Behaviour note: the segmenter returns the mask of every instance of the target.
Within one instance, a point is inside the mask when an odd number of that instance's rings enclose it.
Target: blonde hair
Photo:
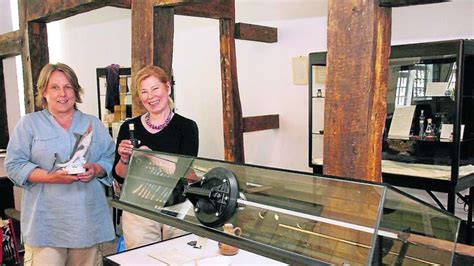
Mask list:
[[[39,75],[37,85],[38,92],[35,98],[36,105],[40,107],[47,108],[47,101],[43,95],[46,88],[48,84],[51,74],[55,71],[59,71],[63,73],[71,84],[73,88],[75,95],[76,100],[75,101],[74,108],[77,109],[76,103],[82,103],[81,95],[83,94],[83,89],[79,84],[77,76],[73,70],[67,65],[62,63],[58,63],[54,64],[49,63],[43,67]]]
[[[141,92],[140,87],[141,82],[145,79],[151,76],[155,77],[161,82],[165,84],[170,83],[171,83],[169,78],[165,71],[160,67],[156,66],[147,66],[138,71],[133,81],[133,86],[135,93],[139,96]],[[175,106],[174,102],[170,96],[168,96],[168,103],[170,110],[174,110]],[[169,93],[172,87],[168,87]]]

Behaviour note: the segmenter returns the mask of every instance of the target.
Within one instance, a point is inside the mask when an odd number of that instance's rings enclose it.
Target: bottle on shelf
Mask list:
[[[428,118],[427,121],[426,129],[424,133],[425,133],[425,139],[430,140],[434,140],[436,139],[435,126],[432,122],[432,119],[430,118]]]
[[[322,92],[321,88],[318,88],[317,92],[316,97],[321,98],[322,96]]]
[[[421,112],[419,118],[419,135],[420,139],[424,139],[425,133],[424,123],[425,121],[424,110],[421,110]]]

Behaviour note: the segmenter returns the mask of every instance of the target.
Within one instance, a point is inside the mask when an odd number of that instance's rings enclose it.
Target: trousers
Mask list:
[[[27,266],[47,265],[56,266],[74,266],[89,265],[91,266],[102,265],[102,249],[100,244],[87,248],[68,248],[46,247],[36,247],[25,245],[24,265]]]
[[[182,235],[188,233],[184,231],[137,215],[124,211],[122,214],[122,229],[125,241],[126,249],[130,249],[152,243],[164,240]]]

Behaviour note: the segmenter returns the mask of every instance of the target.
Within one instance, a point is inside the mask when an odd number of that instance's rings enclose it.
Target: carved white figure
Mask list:
[[[70,175],[83,173],[87,170],[82,166],[87,162],[87,158],[89,153],[89,148],[91,143],[93,132],[92,124],[90,124],[86,132],[82,135],[75,135],[78,139],[72,155],[70,159],[66,162],[62,163],[58,163],[57,154],[55,164],[52,171],[59,170],[67,171]]]

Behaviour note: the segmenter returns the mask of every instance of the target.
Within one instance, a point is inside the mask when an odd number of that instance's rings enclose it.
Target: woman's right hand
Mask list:
[[[48,183],[63,184],[69,184],[79,180],[79,179],[77,176],[68,174],[67,171],[59,170],[49,174],[48,179],[50,182]]]
[[[119,144],[117,152],[121,156],[121,160],[128,162],[131,155],[132,154],[133,146],[130,140],[124,139]]]

